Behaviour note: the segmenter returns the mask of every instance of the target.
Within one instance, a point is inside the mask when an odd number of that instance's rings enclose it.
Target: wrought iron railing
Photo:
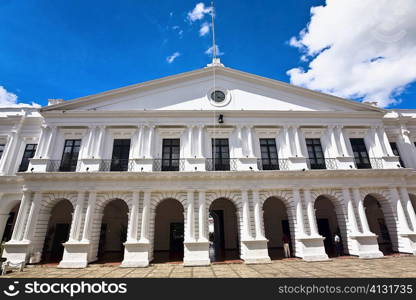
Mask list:
[[[331,170],[338,169],[338,164],[337,159],[333,158],[317,158],[319,159],[313,158],[308,158],[307,161],[308,168],[313,170],[316,169],[326,169]]]
[[[231,158],[224,158],[220,159],[214,158],[208,158],[205,160],[206,166],[206,171],[236,171],[237,169],[237,160],[239,159]]]
[[[112,171],[116,172],[131,171],[134,162],[128,159],[110,159],[108,160],[102,160],[100,164],[99,171],[106,172]]]
[[[370,158],[370,160],[371,168],[376,169],[382,169],[384,168],[383,159],[381,158]]]
[[[372,162],[371,164],[371,160],[360,160],[356,159],[354,160],[355,166],[358,169],[372,169],[373,167]]]
[[[63,160],[49,160],[47,164],[46,171],[49,172],[76,172],[77,170],[78,159],[67,159]]]
[[[153,171],[184,171],[185,167],[185,159],[153,159]]]
[[[263,158],[259,158],[257,161],[257,165],[259,170],[289,170],[289,160],[287,159],[273,159]]]

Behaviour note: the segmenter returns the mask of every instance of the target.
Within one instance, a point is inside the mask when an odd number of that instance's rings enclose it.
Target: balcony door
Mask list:
[[[350,140],[352,148],[354,155],[356,165],[358,169],[367,169],[371,168],[371,164],[369,158],[369,157],[365,143],[365,142],[363,138],[351,138]]]
[[[161,170],[164,171],[179,171],[180,161],[180,139],[163,139],[162,152],[162,161]]]
[[[127,171],[129,162],[130,144],[131,143],[130,139],[114,139],[112,157],[110,170],[113,171]]]
[[[229,144],[229,140],[227,139],[212,139],[212,162],[215,171],[229,171],[230,169],[230,165]]]
[[[80,151],[81,140],[79,139],[67,139],[69,140],[65,140],[64,149],[63,153],[59,170],[63,172],[72,172],[76,171],[77,164],[78,160],[79,151]]]
[[[29,165],[30,159],[34,157],[36,151],[37,145],[38,144],[27,144],[25,148],[25,149],[21,163],[19,168],[19,172],[23,172],[27,171]]]
[[[390,145],[392,149],[393,154],[398,157],[399,157],[399,160],[400,166],[404,168],[405,166],[400,154],[398,147],[396,142],[391,142]]]
[[[268,139],[260,139],[261,159],[261,166],[263,170],[278,170],[279,168],[278,161],[278,157],[276,145],[276,141],[273,137]]]
[[[310,139],[306,139],[307,151],[308,149],[309,163],[310,169],[326,169],[325,159],[320,139],[318,138],[314,138]]]

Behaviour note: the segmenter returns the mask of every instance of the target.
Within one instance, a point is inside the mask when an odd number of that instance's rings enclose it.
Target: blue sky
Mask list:
[[[48,98],[62,98],[66,100],[203,67],[212,60],[205,52],[211,45],[211,33],[201,36],[199,32],[204,22],[210,22],[209,12],[202,19],[190,20],[188,15],[200,1],[166,1],[134,0],[112,1],[108,0],[90,1],[27,0],[23,1],[0,0],[1,23],[0,30],[0,86],[18,97],[18,102],[46,104]],[[300,67],[307,70],[311,61],[319,54],[315,53],[301,60],[302,52],[306,51],[304,46],[295,47],[288,44],[292,37],[300,38],[299,33],[311,20],[310,7],[325,5],[325,0],[315,0],[301,1],[297,0],[275,1],[216,1],[216,21],[217,43],[222,53],[221,61],[228,67],[287,82],[291,80],[287,70]],[[400,108],[415,108],[416,85],[407,85],[396,98],[400,103],[393,106]],[[176,53],[180,54],[169,63],[168,58]],[[298,83],[308,86],[304,79],[297,78]],[[362,99],[363,95],[358,94],[354,97]],[[205,9],[211,4],[207,0]]]

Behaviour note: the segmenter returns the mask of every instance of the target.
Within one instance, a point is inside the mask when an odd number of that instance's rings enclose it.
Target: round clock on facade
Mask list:
[[[214,102],[219,103],[223,102],[224,101],[226,97],[225,93],[219,90],[216,90],[211,93],[211,98]]]

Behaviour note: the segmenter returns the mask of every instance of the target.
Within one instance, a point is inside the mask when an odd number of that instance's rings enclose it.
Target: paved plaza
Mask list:
[[[351,257],[334,259],[324,262],[306,262],[298,259],[280,260],[274,261],[270,264],[254,265],[248,265],[240,263],[222,264],[215,264],[204,267],[185,267],[179,264],[153,264],[146,268],[121,268],[117,265],[93,264],[84,269],[59,269],[54,266],[29,266],[22,272],[14,271],[2,277],[17,278],[127,278],[241,278],[272,278],[295,277],[307,278],[322,277],[391,277],[416,278],[416,256],[401,256],[399,257],[387,257],[379,259],[365,260]]]

